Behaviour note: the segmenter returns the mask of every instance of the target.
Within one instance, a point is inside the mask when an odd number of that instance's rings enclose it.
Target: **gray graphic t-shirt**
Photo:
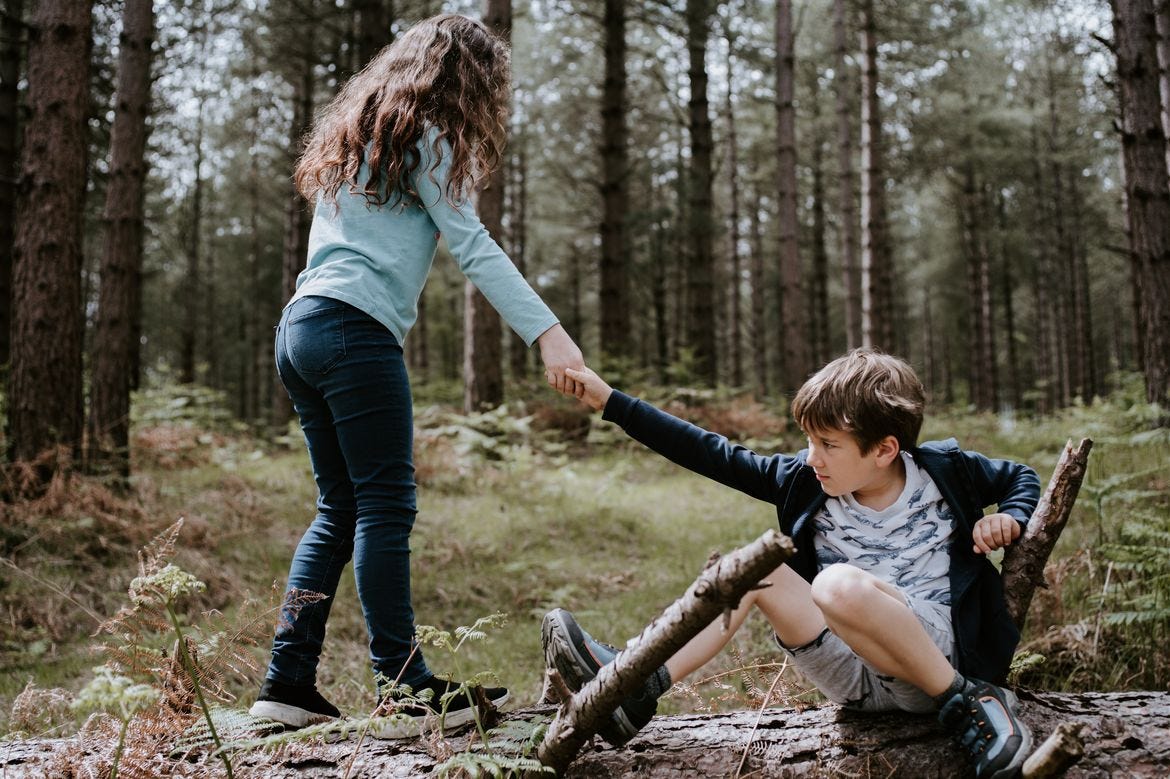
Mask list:
[[[906,472],[906,485],[898,499],[883,511],[877,511],[861,505],[849,494],[836,498],[830,497],[815,519],[814,547],[819,569],[835,563],[848,563],[898,587],[910,602],[913,610],[943,634],[952,634],[949,576],[949,548],[957,526],[953,513],[930,476],[905,452],[901,452]]]

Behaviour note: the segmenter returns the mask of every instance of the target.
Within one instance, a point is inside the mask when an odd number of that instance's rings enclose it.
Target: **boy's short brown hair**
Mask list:
[[[794,419],[804,432],[838,429],[851,434],[864,455],[887,436],[894,435],[903,450],[915,447],[922,424],[925,395],[923,387],[911,366],[901,359],[872,349],[860,348],[832,361],[805,382],[790,405]]]

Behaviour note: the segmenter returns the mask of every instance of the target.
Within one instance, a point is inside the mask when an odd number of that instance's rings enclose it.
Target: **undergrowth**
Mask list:
[[[136,399],[131,492],[126,495],[81,475],[59,476],[39,495],[0,503],[0,731],[29,737],[79,732],[110,747],[91,756],[107,767],[128,721],[120,774],[155,771],[171,753],[142,745],[163,743],[218,761],[211,728],[230,749],[245,749],[247,739],[270,738],[241,712],[240,699],[253,694],[270,640],[275,602],[297,539],[312,517],[314,495],[300,436],[259,437],[232,422],[216,396],[170,387]],[[415,606],[420,622],[473,625],[484,614],[507,610],[512,622],[489,641],[466,644],[455,658],[437,646],[435,663],[493,669],[519,704],[533,703],[540,692],[539,619],[552,606],[570,607],[611,642],[633,635],[689,585],[712,549],[730,550],[775,525],[772,509],[679,470],[569,401],[519,401],[495,412],[466,416],[438,404],[417,408],[416,461],[421,508],[413,543]],[[1024,639],[1017,680],[1031,687],[1061,690],[1166,689],[1170,681],[1170,478],[1170,431],[1157,425],[1161,414],[1130,391],[1042,419],[933,408],[923,438],[957,437],[964,447],[1032,464],[1046,483],[1065,440],[1091,437],[1096,442],[1074,515],[1046,570],[1047,588],[1036,592]],[[766,624],[753,617],[723,654],[663,700],[663,711],[709,711],[816,702],[816,693],[782,662]],[[119,655],[107,629],[96,675],[88,639],[123,602],[134,572],[134,554],[181,515],[186,519],[172,562],[208,586],[173,603],[184,643],[177,643],[175,619],[152,626],[137,662]],[[779,409],[726,393],[658,390],[653,401],[764,453],[799,449],[803,440]],[[338,592],[319,681],[344,710],[373,714],[364,624],[349,579]],[[473,750],[445,755],[453,772],[508,743],[519,760],[539,723],[477,736]],[[211,715],[197,711],[193,688],[174,682],[184,662],[176,648],[188,646]],[[167,684],[183,701],[185,736],[162,714]],[[127,708],[93,714],[96,693],[127,699]],[[134,684],[160,691],[155,704],[135,709]]]

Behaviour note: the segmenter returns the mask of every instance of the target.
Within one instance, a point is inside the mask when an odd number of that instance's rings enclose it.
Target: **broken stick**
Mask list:
[[[1072,439],[1067,442],[1047,487],[1021,538],[1006,550],[1002,567],[1004,591],[1008,612],[1016,626],[1022,631],[1035,588],[1045,586],[1044,568],[1055,545],[1069,518],[1087,468],[1088,456],[1093,444],[1092,440],[1085,438],[1074,449]]]
[[[597,677],[563,704],[540,745],[537,756],[542,764],[562,774],[589,738],[598,731],[625,697],[636,691],[650,674],[717,618],[726,609],[736,607],[743,596],[794,553],[795,548],[791,539],[775,530],[770,530],[754,542],[708,564],[686,593],[646,627],[635,644],[620,652],[611,663],[603,666]]]

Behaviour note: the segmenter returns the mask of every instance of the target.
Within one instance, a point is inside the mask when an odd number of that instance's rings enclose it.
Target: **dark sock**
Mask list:
[[[646,683],[646,688],[656,699],[662,695],[671,688],[672,682],[670,674],[666,666],[662,665],[650,676]]]
[[[949,687],[944,691],[938,695],[933,697],[932,699],[937,708],[941,709],[950,698],[962,691],[965,687],[967,683],[966,678],[956,671],[953,679]]]

